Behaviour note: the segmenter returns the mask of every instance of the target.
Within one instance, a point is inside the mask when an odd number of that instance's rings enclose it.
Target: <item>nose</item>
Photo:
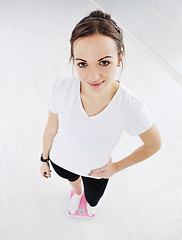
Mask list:
[[[97,82],[98,82],[98,81],[100,78],[100,74],[98,70],[96,69],[89,69],[88,74],[88,81],[92,83]]]

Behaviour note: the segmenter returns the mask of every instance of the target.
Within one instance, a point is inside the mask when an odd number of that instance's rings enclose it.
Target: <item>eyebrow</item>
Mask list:
[[[106,56],[102,58],[97,61],[100,61],[105,58],[114,58],[111,56]],[[86,60],[79,58],[74,59],[77,60],[81,60],[85,62],[88,62]]]

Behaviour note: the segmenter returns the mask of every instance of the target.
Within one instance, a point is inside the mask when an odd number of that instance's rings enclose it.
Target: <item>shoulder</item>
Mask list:
[[[74,81],[73,77],[65,77],[63,78],[57,78],[54,83],[54,85],[57,89],[58,88],[60,87],[65,88],[73,83]]]
[[[131,109],[132,111],[136,109],[136,111],[138,111],[142,105],[144,101],[144,100],[137,96],[123,84],[121,84],[121,92],[122,100],[127,109],[129,110]]]
[[[73,89],[74,89],[76,83],[74,82],[76,82],[73,77],[66,77],[62,78],[58,78],[54,81],[53,85],[53,89],[56,95],[57,92],[58,94],[66,92],[70,91],[69,92]]]

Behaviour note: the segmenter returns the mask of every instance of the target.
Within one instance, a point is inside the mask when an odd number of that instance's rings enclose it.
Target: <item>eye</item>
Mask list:
[[[107,66],[111,63],[108,61],[102,61],[99,63],[105,63],[100,65],[102,66]],[[81,62],[77,64],[80,68],[84,68],[85,67],[85,63],[83,62]]]
[[[108,61],[101,61],[101,63],[108,63],[101,66],[106,66],[110,64],[110,62]]]
[[[83,62],[81,62],[77,64],[80,68],[84,68],[85,67],[81,67],[83,66],[79,64],[86,64]]]

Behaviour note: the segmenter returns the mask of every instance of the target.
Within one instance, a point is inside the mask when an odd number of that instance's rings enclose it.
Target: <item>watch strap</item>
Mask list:
[[[42,152],[40,160],[43,162],[48,162],[50,159],[48,154],[48,158],[46,159],[43,158],[43,154]]]

